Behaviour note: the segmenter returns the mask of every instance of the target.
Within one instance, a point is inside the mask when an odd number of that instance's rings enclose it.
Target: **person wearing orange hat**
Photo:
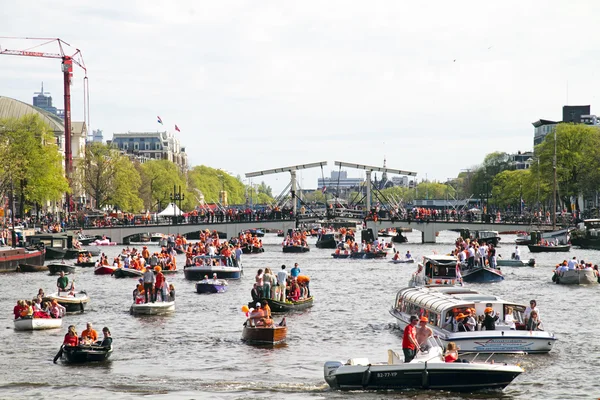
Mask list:
[[[464,332],[468,331],[464,323],[464,321],[466,317],[466,315],[462,313],[458,313],[455,318],[457,322],[457,329],[456,331],[460,332]]]
[[[419,323],[416,329],[416,338],[419,344],[421,351],[427,351],[432,346],[428,343],[428,339],[433,336],[433,332],[431,328],[428,327],[428,318],[424,316],[420,316]]]
[[[493,307],[486,307],[484,311],[485,316],[483,321],[482,324],[482,329],[489,330],[495,330],[495,318],[491,315],[493,311]]]
[[[467,309],[465,312],[465,318],[463,322],[464,325],[467,331],[474,331],[477,324],[474,317],[475,313],[470,310],[472,309]]]

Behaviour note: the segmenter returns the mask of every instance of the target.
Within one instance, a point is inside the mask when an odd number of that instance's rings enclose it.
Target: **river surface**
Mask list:
[[[182,270],[169,278],[177,290],[176,311],[171,316],[135,317],[130,315],[131,294],[136,282],[135,278],[117,279],[110,276],[95,276],[92,268],[80,268],[72,276],[78,289],[85,289],[92,299],[85,313],[66,316],[62,330],[19,332],[13,330],[12,311],[17,299],[31,299],[41,287],[48,293],[54,292],[56,277],[41,273],[2,275],[1,309],[5,316],[0,324],[3,370],[0,379],[0,398],[101,398],[124,399],[141,397],[179,399],[204,398],[227,399],[382,399],[481,399],[566,399],[599,398],[600,390],[596,375],[600,369],[600,343],[596,337],[600,329],[599,286],[564,286],[551,283],[552,266],[568,256],[598,263],[600,252],[575,249],[563,254],[536,253],[537,267],[503,268],[506,278],[501,284],[471,285],[476,289],[524,304],[536,298],[545,329],[554,332],[559,339],[551,353],[542,355],[503,355],[500,360],[521,364],[526,371],[502,392],[465,395],[441,392],[413,391],[396,393],[332,392],[323,379],[323,363],[329,360],[346,360],[353,357],[367,357],[372,361],[386,361],[388,348],[401,351],[401,330],[388,312],[398,290],[406,285],[417,264],[395,265],[383,260],[333,260],[330,255],[332,251],[314,247],[315,238],[310,239],[311,252],[297,255],[283,254],[276,234],[267,234],[263,239],[267,251],[257,255],[243,255],[244,275],[240,281],[230,281],[229,291],[223,294],[201,295],[195,293],[194,283],[185,280]],[[310,275],[315,302],[311,310],[287,316],[288,332],[287,342],[276,348],[251,347],[240,340],[244,318],[240,308],[250,300],[250,292],[257,268],[271,267],[276,273],[284,263],[290,268],[297,261],[303,274]],[[80,334],[89,320],[100,335],[103,326],[110,327],[114,340],[114,352],[109,362],[103,364],[75,366],[52,362],[69,324],[74,324]],[[457,233],[442,232],[436,244],[420,244],[420,232],[407,233],[409,243],[394,245],[402,254],[408,250],[416,256],[450,251]],[[503,235],[499,254],[509,258],[515,235]],[[110,256],[115,256],[122,246],[101,248]],[[522,259],[530,258],[527,247],[521,247]],[[182,269],[184,256],[178,256],[178,264]]]

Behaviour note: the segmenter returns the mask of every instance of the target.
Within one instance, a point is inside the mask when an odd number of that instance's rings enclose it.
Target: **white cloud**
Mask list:
[[[89,71],[92,128],[102,128],[105,133],[159,129],[154,120],[159,114],[169,129],[178,124],[192,164],[204,164],[240,173],[323,160],[339,160],[381,165],[385,152],[390,167],[415,171],[441,181],[481,161],[487,152],[526,150],[532,147],[533,128],[530,123],[538,118],[559,119],[569,83],[569,103],[594,105],[598,84],[594,78],[598,62],[595,40],[600,29],[596,22],[600,4],[590,1],[475,2],[327,1],[214,2],[198,1],[48,1],[4,3],[0,15],[5,36],[59,37],[82,50]],[[59,107],[62,103],[62,84],[59,61],[0,56],[0,94],[30,102],[42,79]],[[82,71],[76,70],[72,101],[75,118],[82,118]],[[303,172],[304,187],[315,187],[321,170]],[[264,177],[277,191],[285,186],[288,176]],[[10,47],[6,39],[0,39],[2,47]]]

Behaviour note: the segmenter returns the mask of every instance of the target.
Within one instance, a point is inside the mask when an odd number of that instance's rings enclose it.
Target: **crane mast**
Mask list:
[[[0,39],[38,40],[43,40],[47,42],[34,46],[34,48],[52,43],[57,43],[60,53],[53,53],[24,50],[15,50],[5,49],[0,46],[0,55],[10,55],[30,57],[62,59],[61,70],[63,74],[64,96],[64,117],[65,137],[64,141],[65,149],[65,175],[71,186],[72,165],[72,152],[71,107],[71,86],[73,74],[73,63],[84,69],[86,75],[84,79],[87,79],[87,70],[83,61],[82,52],[78,49],[71,55],[66,55],[62,45],[71,46],[59,38],[34,38],[0,37]],[[71,210],[71,198],[70,193],[66,193],[66,210],[68,214]]]

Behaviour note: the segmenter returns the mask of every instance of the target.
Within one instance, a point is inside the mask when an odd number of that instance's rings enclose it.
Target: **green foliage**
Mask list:
[[[118,150],[101,143],[92,143],[87,146],[79,178],[84,189],[95,199],[97,209],[109,205],[113,205],[126,212],[142,212],[143,202],[139,196],[139,189],[141,185],[141,179],[140,174],[128,158],[120,154]]]
[[[246,199],[245,197],[246,191],[242,182],[236,178],[219,169],[216,169],[201,165],[193,167],[188,173],[188,181],[191,187],[200,190],[203,194],[207,203],[215,203],[219,201],[219,193],[223,188],[227,193],[229,204],[245,204]]]
[[[563,204],[571,205],[570,199],[581,193],[595,193],[600,182],[600,132],[598,128],[581,124],[561,123],[556,126],[556,157],[558,193]],[[552,187],[553,181],[553,165],[555,142],[553,134],[546,136],[545,140],[535,148],[535,154],[539,161],[539,166],[536,162],[532,167],[532,174],[539,177],[545,185]]]
[[[312,192],[304,195],[303,198],[304,202],[308,203],[312,203],[316,202],[317,203],[321,203],[325,204],[326,200],[326,195],[320,190],[316,190]]]
[[[191,209],[195,203],[193,194],[188,192],[185,177],[180,171],[176,164],[167,160],[152,160],[140,165],[136,166],[141,176],[141,183],[140,196],[143,201],[144,208],[151,210],[162,210],[169,203],[175,189],[178,193],[180,187],[185,199],[182,205],[182,209]]]
[[[59,200],[65,192],[70,191],[68,182],[64,176],[64,170],[62,164],[63,159],[55,143],[55,139],[52,130],[36,115],[27,115],[18,119],[14,118],[0,120],[0,169],[7,180],[12,180],[20,195],[30,203],[42,203],[46,201]]]
[[[508,154],[503,152],[494,152],[489,154],[485,157],[482,165],[474,170],[470,176],[469,196],[471,193],[477,197],[488,195],[491,191],[491,183],[495,176],[501,172],[510,169],[509,158]]]
[[[273,198],[272,189],[270,186],[266,185],[266,184],[263,180],[257,188],[259,194],[266,194],[268,197]]]

